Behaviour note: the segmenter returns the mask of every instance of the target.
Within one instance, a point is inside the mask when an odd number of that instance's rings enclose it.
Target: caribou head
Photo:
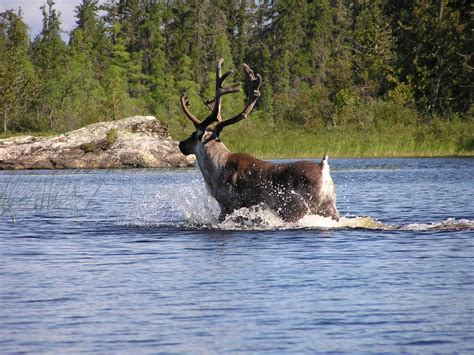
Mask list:
[[[191,113],[189,99],[185,94],[181,98],[181,105],[187,117],[195,126],[195,130],[190,137],[180,142],[179,147],[184,155],[195,154],[209,193],[216,199],[221,208],[220,221],[235,210],[244,207],[249,207],[260,204],[265,204],[278,214],[283,220],[293,222],[310,213],[338,220],[339,216],[336,206],[336,197],[335,186],[331,178],[327,155],[319,164],[307,161],[301,161],[284,164],[275,164],[260,160],[246,153],[231,153],[219,138],[223,128],[246,118],[251,112],[260,95],[259,89],[262,82],[260,74],[255,74],[247,64],[243,65],[248,93],[248,99],[243,111],[231,118],[222,121],[221,114],[222,96],[239,91],[239,84],[233,84],[224,88],[223,81],[234,74],[233,70],[221,74],[222,58],[217,62],[216,75],[216,89],[214,98],[205,102],[212,111],[202,122]]]

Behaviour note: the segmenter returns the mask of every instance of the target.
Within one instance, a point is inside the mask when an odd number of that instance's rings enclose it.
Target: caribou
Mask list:
[[[221,112],[222,96],[238,92],[240,83],[223,86],[224,81],[235,73],[235,70],[226,71],[223,75],[221,70],[223,59],[217,61],[215,97],[204,102],[212,110],[208,117],[201,121],[191,112],[189,98],[185,93],[181,97],[181,106],[187,118],[194,124],[195,130],[189,137],[179,143],[180,151],[185,155],[195,155],[209,193],[218,203],[221,209],[219,220],[223,221],[229,214],[238,209],[262,204],[267,206],[287,222],[296,222],[308,213],[339,220],[339,215],[336,205],[336,191],[330,172],[327,155],[318,163],[307,161],[301,161],[279,164],[263,161],[245,153],[231,153],[219,137],[223,129],[248,117],[253,109],[259,97],[262,78],[260,74],[255,74],[247,64],[243,65],[248,92],[246,105],[240,114],[222,121]]]

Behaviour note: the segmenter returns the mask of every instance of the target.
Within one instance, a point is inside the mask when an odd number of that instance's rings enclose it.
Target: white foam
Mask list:
[[[439,222],[425,223],[413,223],[401,226],[396,229],[402,230],[413,231],[428,231],[432,230],[445,231],[470,230],[474,230],[474,221],[469,220],[467,219],[463,219],[457,220],[453,218],[448,218],[447,220]]]
[[[217,202],[209,195],[201,181],[197,180],[185,185],[181,184],[164,186],[159,187],[154,195],[137,196],[131,202],[129,208],[130,212],[128,224],[144,226],[172,226],[201,229],[206,228],[221,230],[277,230],[300,229],[330,230],[337,229],[358,229],[393,231],[441,231],[474,230],[474,221],[466,219],[458,220],[451,218],[441,221],[412,223],[400,225],[387,224],[368,216],[349,216],[341,217],[339,221],[317,215],[307,215],[295,223],[289,223],[284,221],[264,204],[236,210],[223,221],[219,222],[220,209]]]
[[[329,217],[325,217],[310,214],[305,216],[297,222],[293,223],[285,222],[272,211],[262,205],[249,208],[243,208],[236,211],[230,215],[221,223],[215,227],[225,230],[236,230],[240,229],[247,230],[273,230],[296,229],[340,229],[353,228],[376,229],[393,229],[393,227],[377,221],[370,217],[342,217],[338,222]]]

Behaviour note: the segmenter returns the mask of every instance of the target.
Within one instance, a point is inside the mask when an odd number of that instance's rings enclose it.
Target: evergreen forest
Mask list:
[[[314,153],[310,146],[333,150],[338,155],[420,155],[474,154],[474,108],[473,104],[474,68],[474,6],[469,0],[373,0],[90,0],[81,0],[75,11],[76,23],[67,43],[62,40],[61,14],[56,10],[54,0],[47,0],[37,13],[42,17],[42,31],[31,39],[20,9],[7,9],[0,13],[0,121],[3,137],[25,132],[43,134],[72,130],[94,122],[114,120],[133,115],[153,115],[167,123],[173,136],[178,139],[191,134],[191,126],[181,111],[180,97],[185,91],[191,99],[191,110],[199,117],[205,117],[209,111],[202,101],[214,96],[215,65],[218,58],[225,58],[224,69],[239,68],[233,80],[243,81],[241,66],[245,62],[263,76],[262,95],[250,118],[228,129],[224,138],[234,149],[245,149],[263,156],[305,155]],[[245,93],[225,96],[223,104],[223,116],[229,116],[243,109]]]

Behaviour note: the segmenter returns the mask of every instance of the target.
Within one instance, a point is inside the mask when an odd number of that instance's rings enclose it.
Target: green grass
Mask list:
[[[336,127],[308,130],[294,124],[279,124],[271,125],[267,123],[246,121],[229,128],[221,134],[222,141],[234,152],[242,151],[250,153],[262,158],[321,157],[327,153],[333,157],[370,157],[427,156],[474,156],[474,122],[463,122],[459,121],[440,123],[433,127],[417,126],[393,126],[380,129],[361,130],[353,127]]]
[[[106,136],[108,144],[110,145],[114,144],[114,143],[118,137],[118,133],[116,129],[114,128],[113,128],[108,131]]]

